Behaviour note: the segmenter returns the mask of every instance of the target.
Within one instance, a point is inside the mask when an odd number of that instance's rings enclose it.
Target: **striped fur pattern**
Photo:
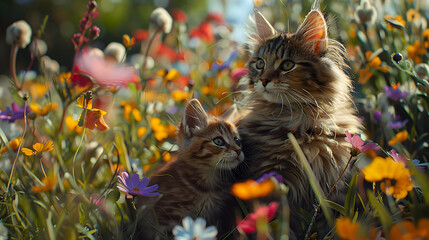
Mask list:
[[[220,212],[223,204],[228,196],[228,191],[231,184],[232,170],[240,164],[244,158],[237,129],[234,125],[222,119],[207,115],[198,100],[192,99],[187,106],[178,130],[177,142],[179,149],[176,159],[171,161],[151,177],[150,184],[159,184],[159,190],[162,196],[155,206],[156,217],[159,225],[164,230],[170,231],[174,225],[178,225],[185,216],[190,216],[194,218],[200,216],[206,219],[208,225],[217,225],[220,218]]]
[[[325,193],[333,186],[350,157],[351,145],[344,140],[346,129],[353,133],[359,132],[361,127],[351,100],[351,81],[344,72],[344,47],[339,43],[328,38],[327,27],[324,17],[318,9],[314,8],[306,17],[296,33],[273,32],[270,36],[266,36],[273,28],[258,10],[255,14],[256,32],[251,40],[251,51],[248,64],[249,73],[241,80],[241,84],[248,84],[248,90],[242,101],[244,115],[238,123],[239,132],[242,138],[243,150],[246,157],[245,164],[249,165],[248,174],[244,177],[255,179],[270,171],[275,171],[281,174],[286,185],[290,188],[288,198],[292,212],[291,219],[291,227],[300,240],[305,231],[296,211],[301,208],[310,213],[317,202],[302,166],[286,134],[290,132],[296,137]],[[346,187],[345,182],[340,180],[330,199],[339,202]]]

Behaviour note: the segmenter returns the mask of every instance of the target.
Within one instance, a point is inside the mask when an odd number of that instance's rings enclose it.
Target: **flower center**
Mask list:
[[[140,190],[137,188],[133,188],[133,192],[134,191],[138,192]]]

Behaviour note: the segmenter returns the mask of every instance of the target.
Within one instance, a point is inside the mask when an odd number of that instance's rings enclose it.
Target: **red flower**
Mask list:
[[[180,23],[185,23],[187,19],[186,13],[182,10],[178,9],[174,9],[176,10],[173,10],[172,15],[173,19]]]
[[[190,29],[189,34],[190,32],[190,38],[197,37],[204,41],[208,43],[210,43],[214,41],[214,36],[212,32],[212,27],[210,23],[208,22],[201,22],[199,26],[195,28]]]
[[[260,206],[255,212],[248,215],[247,218],[238,223],[237,227],[241,229],[246,233],[252,233],[257,231],[257,223],[260,221],[265,219],[266,222],[271,222],[269,221],[273,220],[275,214],[278,208],[279,204],[275,202],[271,202],[268,206]]]
[[[164,56],[168,58],[169,60],[173,62],[179,60],[184,60],[184,53],[179,53],[175,50],[167,45],[163,43],[160,43],[156,52],[156,56]]]
[[[223,17],[224,16],[220,13],[216,12],[210,12],[206,17],[205,21],[210,22],[212,21],[217,23],[219,24],[223,24],[225,23]]]
[[[149,32],[147,30],[141,29],[139,29],[135,31],[133,36],[136,42],[140,42],[145,40],[149,38]]]

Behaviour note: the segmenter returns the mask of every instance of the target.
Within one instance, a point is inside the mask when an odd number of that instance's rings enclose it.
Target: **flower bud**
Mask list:
[[[30,43],[32,32],[30,25],[25,21],[24,20],[20,20],[12,24],[7,28],[6,37],[6,41],[7,43],[12,45],[16,43],[20,48],[24,48]]]
[[[116,62],[120,63],[124,61],[125,59],[126,54],[126,50],[124,46],[120,43],[116,42],[112,42],[105,48],[104,53],[105,57],[109,57],[113,58]]]
[[[377,16],[377,12],[375,8],[369,1],[370,0],[361,0],[360,5],[356,8],[355,15],[356,18],[358,22],[362,23],[366,23],[371,24],[375,22]]]
[[[149,21],[150,21],[150,27],[157,30],[159,29],[163,31],[163,32],[167,34],[171,32],[172,26],[172,22],[173,22],[172,18],[168,12],[163,8],[157,8],[151,13]]]
[[[48,47],[45,41],[40,39],[36,39],[38,38],[35,39],[34,38],[29,47],[30,52],[37,56],[41,56],[45,55],[47,51],[47,47]]]
[[[45,70],[47,74],[55,74],[59,73],[60,69],[60,66],[58,62],[54,60],[47,56],[42,56],[40,60],[41,64],[42,71],[43,70]]]
[[[429,81],[429,65],[425,63],[419,63],[421,64],[417,64],[414,68],[416,74],[419,78],[424,80]]]

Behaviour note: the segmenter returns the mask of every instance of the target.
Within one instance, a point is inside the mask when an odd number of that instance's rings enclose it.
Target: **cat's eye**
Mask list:
[[[241,142],[239,138],[235,137],[234,138],[235,143],[239,146],[241,146]]]
[[[221,137],[217,137],[213,139],[213,142],[218,146],[224,146],[225,144],[225,142],[223,138]]]
[[[287,60],[286,60],[282,62],[280,67],[282,67],[280,68],[284,71],[288,71],[292,69],[295,65],[295,63],[291,61]]]
[[[265,61],[261,58],[257,60],[255,64],[255,67],[259,70],[263,69],[265,66]]]

